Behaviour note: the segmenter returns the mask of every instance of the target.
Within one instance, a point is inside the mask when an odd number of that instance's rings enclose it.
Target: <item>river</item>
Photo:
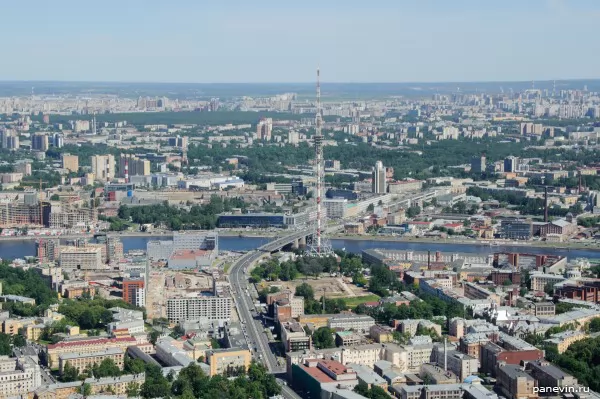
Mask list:
[[[490,254],[497,252],[511,252],[568,256],[570,259],[581,258],[600,259],[600,252],[586,249],[567,249],[547,247],[530,247],[523,245],[507,245],[493,246],[434,242],[417,242],[395,241],[332,239],[332,245],[334,249],[342,249],[354,253],[359,253],[363,250],[368,249],[381,248],[401,250],[428,251],[427,250],[444,252]],[[255,249],[273,239],[268,237],[251,237],[221,236],[219,240],[220,250],[237,251],[246,251]],[[4,240],[0,239],[0,258],[12,259],[35,255],[35,242],[31,240]],[[155,240],[161,237],[121,237],[125,251],[140,249],[145,249],[148,241]]]

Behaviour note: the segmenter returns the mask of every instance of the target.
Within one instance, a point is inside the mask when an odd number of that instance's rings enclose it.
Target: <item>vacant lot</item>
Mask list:
[[[315,299],[320,299],[324,293],[327,298],[355,298],[368,296],[373,294],[371,294],[363,288],[358,287],[353,284],[344,282],[342,278],[338,277],[325,277],[327,278],[313,279],[314,278],[299,279],[292,281],[262,282],[260,286],[276,286],[283,290],[290,290],[294,292],[297,286],[303,283],[306,283],[313,287],[315,294]],[[377,300],[375,299],[367,299],[367,301],[372,300]]]

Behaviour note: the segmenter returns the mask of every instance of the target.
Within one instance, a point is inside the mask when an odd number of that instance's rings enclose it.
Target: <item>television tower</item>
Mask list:
[[[316,97],[316,130],[313,138],[315,150],[315,166],[316,188],[316,228],[313,234],[312,242],[310,250],[311,255],[315,256],[324,257],[332,256],[333,252],[329,240],[322,236],[322,230],[326,223],[326,219],[323,214],[322,206],[322,202],[324,187],[324,169],[323,146],[322,123],[321,95],[320,86],[320,70],[317,68]]]

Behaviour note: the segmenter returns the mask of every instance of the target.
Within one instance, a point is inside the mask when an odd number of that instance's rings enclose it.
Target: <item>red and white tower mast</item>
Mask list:
[[[324,186],[324,167],[323,146],[322,123],[321,94],[320,85],[320,70],[317,68],[316,97],[316,130],[313,138],[315,150],[316,200],[316,228],[314,233],[310,252],[313,255],[326,257],[334,254],[329,241],[323,235],[323,228],[326,224],[326,218],[323,211],[323,203],[322,205]]]

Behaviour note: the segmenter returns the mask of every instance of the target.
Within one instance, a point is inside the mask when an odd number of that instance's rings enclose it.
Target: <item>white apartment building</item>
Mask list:
[[[92,270],[99,269],[103,266],[102,257],[102,249],[99,247],[64,247],[61,249],[60,260],[60,266],[66,270]]]
[[[405,346],[404,348],[406,352],[406,367],[408,371],[414,372],[419,371],[422,364],[430,362],[433,349],[433,344],[426,344],[422,345]]]
[[[173,250],[194,250],[199,249],[210,250],[214,250],[218,251],[218,234],[214,232],[206,232],[191,231],[187,232],[173,232]]]
[[[341,362],[345,365],[351,363],[363,365],[372,368],[375,363],[380,360],[383,349],[382,345],[378,344],[368,344],[364,345],[359,345],[341,348]]]
[[[16,397],[24,395],[38,388],[42,384],[41,371],[37,361],[28,356],[17,358],[11,358],[7,356],[0,356],[0,398]]]
[[[333,329],[338,328],[346,330],[353,330],[365,334],[370,330],[371,326],[375,325],[375,320],[371,317],[366,315],[346,314],[341,314],[331,317],[328,321],[328,327]]]
[[[323,201],[326,211],[327,217],[331,219],[338,219],[346,217],[346,212],[348,201],[347,199],[333,198],[335,199],[326,199]]]
[[[230,320],[232,306],[230,297],[193,297],[191,298],[169,298],[167,301],[167,318],[172,322],[178,322],[182,320],[198,320],[202,319],[217,320]]]

